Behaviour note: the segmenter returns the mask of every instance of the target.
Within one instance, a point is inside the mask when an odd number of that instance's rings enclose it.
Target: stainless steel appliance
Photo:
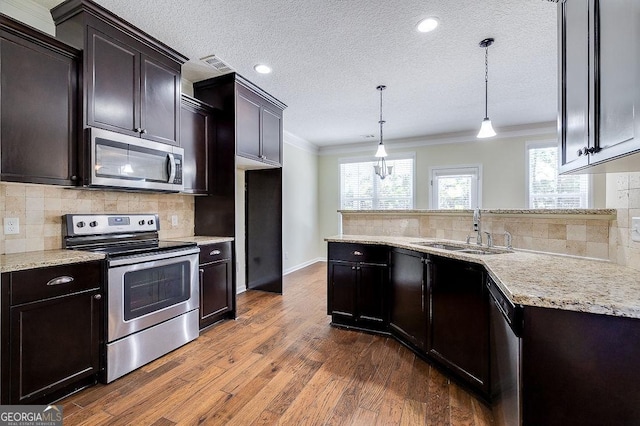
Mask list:
[[[64,244],[66,248],[105,253],[107,260],[107,278],[106,383],[110,382],[159,357],[197,338],[199,334],[199,322],[198,247],[193,243],[158,241],[159,221],[156,214],[93,215],[64,215]]]
[[[521,415],[522,402],[521,398],[520,377],[522,311],[522,307],[514,305],[502,292],[489,276],[486,284],[491,297],[490,314],[491,390],[492,409],[496,423],[501,426],[516,426],[522,424]]]
[[[182,169],[184,150],[179,147],[155,142],[96,128],[89,128],[89,151],[87,155],[88,167],[85,174],[87,178],[85,185],[92,187],[108,187],[175,192],[183,191],[184,187],[182,176]]]

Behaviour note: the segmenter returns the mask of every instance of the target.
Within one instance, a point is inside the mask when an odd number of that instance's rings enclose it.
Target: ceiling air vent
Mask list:
[[[201,58],[203,62],[215,69],[219,72],[223,74],[229,73],[234,71],[232,67],[215,55],[212,55]]]

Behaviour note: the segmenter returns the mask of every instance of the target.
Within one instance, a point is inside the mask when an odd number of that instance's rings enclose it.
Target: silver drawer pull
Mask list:
[[[211,251],[210,254],[211,256],[216,255],[222,254],[221,253],[221,251],[216,249],[216,250]]]
[[[74,278],[70,276],[62,276],[49,280],[46,285],[48,286],[52,286],[57,285],[66,284],[71,282],[74,281]]]
[[[359,251],[355,251],[354,250],[353,255],[358,256],[362,256],[363,254],[363,253]]]

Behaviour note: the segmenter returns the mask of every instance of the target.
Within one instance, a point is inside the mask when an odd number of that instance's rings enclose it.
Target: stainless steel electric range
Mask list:
[[[106,383],[110,382],[171,351],[197,338],[199,334],[199,313],[198,257],[199,249],[195,243],[160,241],[158,237],[159,219],[157,214],[127,214],[123,215],[101,214],[81,214],[77,215],[65,215],[63,219],[63,243],[65,248],[105,253],[107,261],[107,289]]]

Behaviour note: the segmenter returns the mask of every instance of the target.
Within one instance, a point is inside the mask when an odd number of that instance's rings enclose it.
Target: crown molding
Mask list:
[[[526,137],[550,135],[557,133],[557,122],[546,122],[535,124],[512,126],[497,129],[498,134],[493,138],[482,140],[476,138],[476,132],[460,132],[426,136],[413,138],[390,140],[384,141],[388,149],[390,144],[394,150],[400,150],[417,147],[446,144],[465,143],[473,142],[480,143],[484,141],[507,139]],[[360,142],[356,143],[324,146],[319,147],[319,156],[339,155],[349,153],[366,152],[373,152],[375,147],[371,142]]]
[[[283,133],[283,142],[305,151],[313,154],[318,156],[319,151],[319,147],[316,145],[296,135],[285,130]]]
[[[0,3],[0,12],[55,37],[55,26],[49,10],[45,7],[30,0],[2,0]]]

